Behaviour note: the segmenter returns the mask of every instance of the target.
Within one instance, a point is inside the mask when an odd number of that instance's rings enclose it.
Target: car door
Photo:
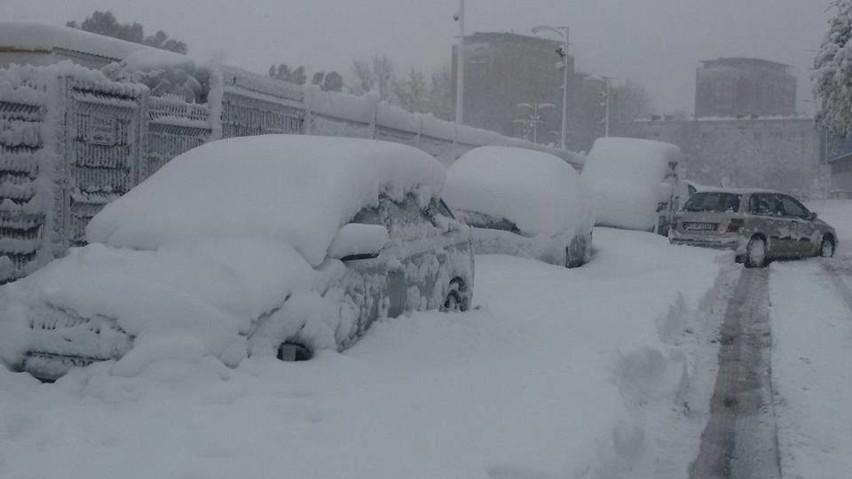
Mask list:
[[[358,305],[359,313],[357,335],[361,336],[376,318],[399,314],[402,306],[399,302],[400,293],[396,292],[389,292],[389,285],[399,284],[401,276],[400,268],[389,264],[389,254],[385,253],[373,258],[368,257],[343,260],[346,267],[346,277],[344,282],[347,295]],[[378,205],[368,206],[359,211],[353,219],[351,223],[379,225],[388,226],[386,209],[382,200]]]
[[[391,306],[388,316],[392,316],[408,310],[421,310],[436,307],[433,291],[439,275],[442,264],[446,262],[446,252],[442,246],[441,232],[433,223],[429,215],[428,208],[422,208],[415,195],[409,194],[401,201],[388,201],[386,205],[388,216],[388,223],[391,240],[397,245],[398,259],[401,265],[400,275],[393,278],[393,284],[388,283]]]
[[[774,257],[788,256],[790,248],[789,233],[786,223],[781,202],[777,194],[771,193],[757,193],[751,195],[749,199],[749,211],[752,216],[752,234],[761,232],[767,239],[768,255]]]
[[[784,216],[786,225],[789,229],[790,237],[788,241],[789,250],[789,254],[797,256],[811,255],[815,249],[814,240],[816,228],[807,208],[795,199],[787,195],[778,195],[784,212]]]

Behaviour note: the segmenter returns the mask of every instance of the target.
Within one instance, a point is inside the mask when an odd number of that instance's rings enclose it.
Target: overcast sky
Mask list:
[[[466,32],[487,31],[509,31],[526,34],[537,24],[568,25],[571,30],[571,48],[579,70],[622,78],[631,78],[646,86],[658,113],[693,109],[695,70],[700,61],[725,56],[759,57],[788,64],[799,80],[798,110],[810,113],[813,106],[802,100],[811,99],[809,73],[810,64],[827,28],[829,0],[466,0]],[[348,76],[352,60],[369,58],[373,54],[387,54],[402,69],[415,68],[432,70],[449,61],[450,49],[458,28],[451,15],[458,9],[459,0],[28,0],[0,0],[0,20],[32,21],[60,25],[71,19],[80,21],[95,10],[112,10],[121,22],[139,21],[149,34],[161,29],[189,44],[191,54],[203,57],[217,57],[229,63],[264,73],[271,63],[305,64],[309,72],[335,69]]]

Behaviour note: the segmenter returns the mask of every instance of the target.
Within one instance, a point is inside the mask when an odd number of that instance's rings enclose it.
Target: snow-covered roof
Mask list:
[[[532,234],[551,233],[572,229],[590,218],[591,210],[587,193],[578,173],[566,161],[547,153],[527,149],[497,146],[486,146],[471,150],[460,157],[449,169],[443,195],[447,203],[454,209],[482,213],[498,218],[504,218],[516,224],[521,231]]]
[[[212,238],[243,237],[271,238],[288,242],[313,265],[321,263],[339,227],[347,222],[364,206],[376,203],[381,192],[397,199],[412,191],[422,197],[438,195],[445,179],[445,168],[427,153],[409,146],[372,140],[298,135],[267,135],[221,140],[206,144],[178,156],[149,178],[116,201],[106,206],[87,226],[87,241],[150,251],[166,244],[193,242]]]
[[[91,54],[115,60],[119,60],[138,50],[153,48],[144,45],[104,36],[66,27],[26,22],[0,22],[0,47],[37,51],[52,51],[56,49],[61,49]]]

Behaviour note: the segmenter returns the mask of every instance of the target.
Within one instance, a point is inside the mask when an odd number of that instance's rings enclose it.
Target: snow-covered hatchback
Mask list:
[[[377,318],[394,317],[407,311],[431,309],[464,310],[470,305],[474,276],[469,228],[455,220],[438,196],[445,178],[445,168],[428,154],[407,146],[369,140],[280,135],[214,141],[181,155],[97,215],[87,227],[88,246],[77,248],[28,277],[0,288],[0,357],[11,369],[25,371],[47,381],[60,377],[74,366],[117,359],[110,367],[116,375],[134,375],[156,361],[214,358],[234,367],[247,357],[263,355],[295,360],[321,349],[343,349],[354,343]]]
[[[575,267],[584,264],[591,256],[594,219],[591,198],[579,174],[563,159],[547,153],[526,149],[495,146],[473,148],[450,166],[444,192],[444,197],[459,219],[471,226],[474,248],[477,254],[507,254],[537,259],[553,264]]]
[[[676,216],[670,234],[670,243],[734,249],[737,260],[749,267],[765,266],[769,260],[779,258],[797,258],[809,256],[833,256],[837,243],[837,236],[834,228],[818,218],[800,202],[791,196],[777,192],[762,190],[715,189],[693,194]]]

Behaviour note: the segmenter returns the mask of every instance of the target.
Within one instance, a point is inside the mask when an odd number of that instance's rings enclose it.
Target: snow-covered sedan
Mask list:
[[[561,158],[544,152],[510,147],[487,146],[473,149],[463,155],[449,168],[443,196],[458,218],[473,228],[474,251],[478,254],[500,253],[538,259],[549,263],[571,267],[580,266],[590,258],[594,220],[590,197],[577,171]]]
[[[719,188],[693,194],[675,217],[670,234],[670,243],[720,248],[735,249],[737,261],[742,262],[748,267],[764,267],[769,260],[777,258],[796,258],[810,256],[833,256],[837,243],[836,231],[793,197],[779,192],[764,190],[730,189]]]
[[[77,248],[28,277],[0,288],[0,357],[11,369],[27,371],[44,380],[54,380],[76,365],[111,360],[114,374],[135,375],[155,360],[215,357],[232,367],[253,354],[297,360],[321,349],[343,349],[354,343],[377,318],[394,317],[407,311],[431,309],[466,310],[471,302],[474,274],[469,228],[454,220],[439,196],[447,170],[430,155],[408,146],[368,140],[290,135],[273,135],[215,141],[181,155],[100,213],[87,225],[88,246]]]

